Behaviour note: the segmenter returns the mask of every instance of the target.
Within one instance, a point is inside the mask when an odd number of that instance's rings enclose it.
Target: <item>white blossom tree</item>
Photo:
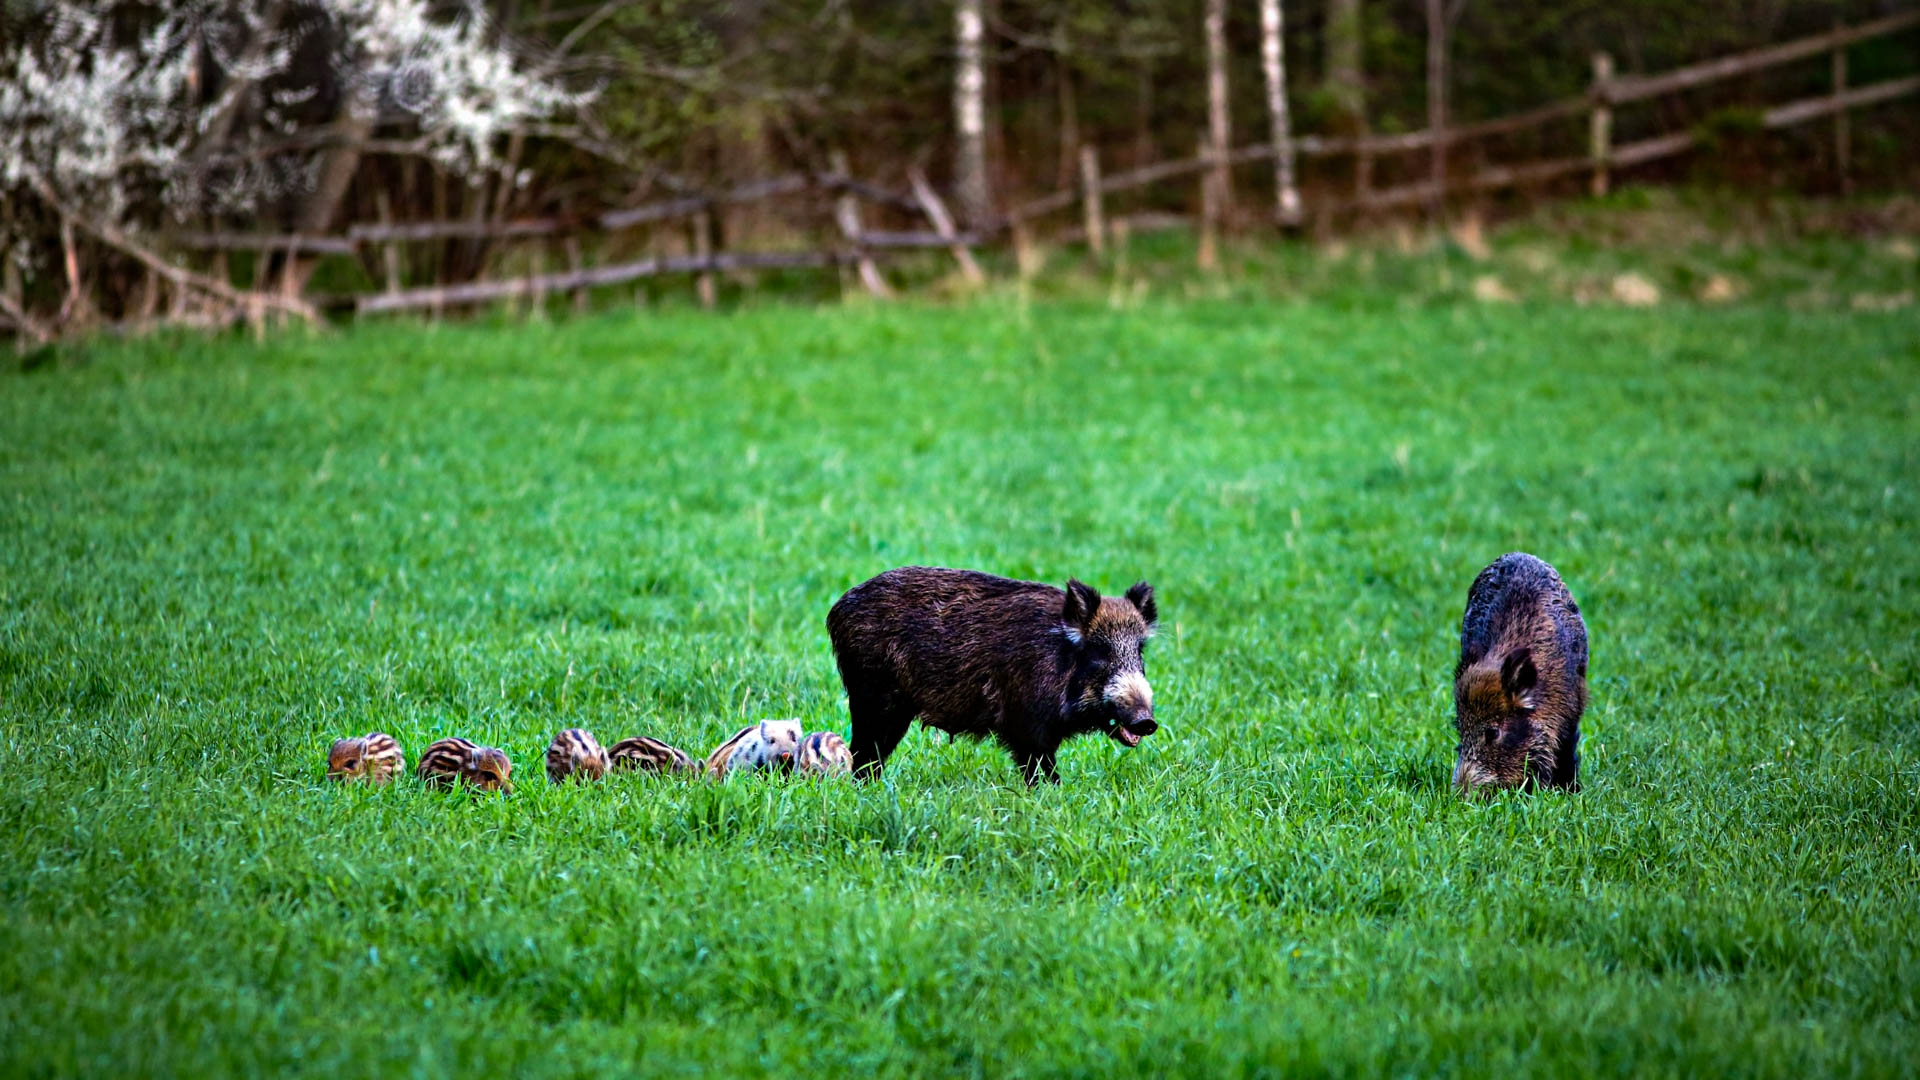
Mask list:
[[[64,261],[70,294],[61,317],[79,307],[75,228],[125,255],[142,250],[141,233],[208,214],[278,214],[299,231],[328,228],[369,138],[385,132],[455,174],[476,179],[500,167],[499,146],[508,134],[579,107],[586,97],[566,90],[497,36],[478,5],[447,18],[422,0],[45,0],[29,4],[28,32],[8,35],[0,45],[0,191],[11,210],[0,218],[0,245],[10,268],[0,299],[0,315],[30,334],[49,329],[28,315],[17,282]],[[218,296],[208,279],[171,275],[176,283]]]

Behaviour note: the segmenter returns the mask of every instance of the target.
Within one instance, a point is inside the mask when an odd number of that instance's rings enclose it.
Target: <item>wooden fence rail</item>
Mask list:
[[[406,223],[363,223],[349,227],[344,236],[194,232],[175,234],[168,239],[177,247],[189,250],[296,251],[311,254],[355,254],[365,245],[457,239],[517,239],[597,231],[617,231],[638,226],[691,217],[725,206],[747,204],[814,190],[830,193],[849,192],[866,200],[917,215],[922,209],[918,199],[841,173],[788,174],[709,194],[689,195],[585,217],[554,217],[505,221],[437,221]]]
[[[682,191],[668,199],[591,215],[500,221],[377,222],[354,225],[340,235],[249,234],[226,232],[181,232],[164,238],[176,249],[355,256],[377,245],[392,263],[395,244],[455,239],[566,238],[571,264],[569,271],[402,290],[390,268],[386,291],[333,299],[361,313],[444,307],[573,291],[578,304],[586,289],[674,273],[695,274],[708,298],[714,273],[751,269],[853,267],[876,296],[888,291],[872,260],[898,251],[946,249],[970,281],[982,279],[970,249],[1008,230],[1021,233],[1027,222],[1080,205],[1087,223],[1081,235],[1097,247],[1105,235],[1103,197],[1205,172],[1221,163],[1240,165],[1271,161],[1280,149],[1270,142],[1215,153],[1204,140],[1196,155],[1103,174],[1093,147],[1082,148],[1080,184],[1020,203],[1000,218],[961,232],[924,176],[911,171],[912,191],[903,193],[855,178],[837,154],[830,171],[789,173],[708,193]],[[1489,191],[1532,185],[1591,171],[1594,192],[1604,192],[1611,171],[1686,153],[1706,138],[1700,131],[1682,131],[1612,146],[1612,109],[1827,53],[1835,54],[1854,43],[1920,26],[1920,9],[1655,74],[1616,76],[1607,57],[1598,54],[1587,92],[1502,117],[1434,130],[1349,137],[1304,136],[1289,140],[1294,153],[1308,157],[1391,155],[1530,130],[1588,115],[1589,149],[1581,155],[1492,166],[1449,178],[1442,192],[1429,181],[1376,190],[1321,204],[1323,209],[1388,209],[1426,204],[1451,191]],[[842,247],[806,251],[712,252],[711,224],[720,209],[811,193],[831,195]],[[702,222],[693,253],[588,268],[581,265],[578,236],[684,219]],[[1833,92],[1768,108],[1759,115],[1764,129],[1779,129],[1920,93],[1920,75],[1847,87],[1842,60],[1835,60]],[[868,229],[861,225],[857,199],[925,221],[931,229]],[[1213,226],[1203,198],[1201,229]]]
[[[1760,119],[1763,127],[1774,131],[1854,108],[1864,107],[1920,92],[1920,75],[1872,84],[1839,94],[1806,99],[1765,110]],[[1593,167],[1592,159],[1585,155],[1515,165],[1490,167],[1462,179],[1459,186],[1478,191],[1506,189],[1577,174]],[[1606,161],[1614,167],[1634,166],[1687,152],[1703,141],[1701,132],[1682,131],[1613,147]],[[1366,204],[1371,208],[1388,208],[1421,204],[1432,195],[1432,186],[1425,182],[1371,192]]]
[[[1696,64],[1655,75],[1616,77],[1606,88],[1606,96],[1615,104],[1632,102],[1685,90],[1810,57],[1865,40],[1894,33],[1920,25],[1920,9],[1793,41]]]
[[[702,255],[664,257],[566,272],[533,275],[517,278],[358,295],[351,298],[352,307],[360,314],[480,303],[497,300],[525,298],[574,289],[615,285],[668,273],[708,273],[751,269],[814,268],[853,263],[854,254],[822,251],[789,252],[725,252]]]
[[[761,269],[818,268],[859,265],[862,259],[873,259],[893,251],[951,248],[953,241],[936,233],[860,233],[858,247],[852,250],[728,252],[659,257],[618,264],[505,279],[342,296],[322,305],[328,307],[351,306],[358,314],[439,307],[535,297],[549,293],[622,284],[640,279],[678,273],[704,274]]]
[[[1597,78],[1586,93],[1506,116],[1444,128],[1438,137],[1449,144],[1529,130],[1592,112],[1597,106],[1625,104],[1706,85],[1840,49],[1854,43],[1920,26],[1920,9],[1805,38],[1652,75]],[[1308,157],[1402,153],[1430,148],[1437,137],[1430,130],[1397,134],[1331,138],[1304,136],[1293,139],[1295,153]],[[1905,79],[1876,84],[1872,94],[1853,91],[1800,102],[1765,113],[1768,128],[1785,127],[1834,112],[1882,102],[1914,92]],[[1205,171],[1215,163],[1210,155],[1198,152],[1194,157],[1161,162],[1100,177],[1098,192],[1110,195]],[[1489,169],[1456,186],[1485,190],[1552,178],[1596,167],[1590,156]],[[1602,164],[1621,166],[1654,160],[1692,147],[1693,137],[1683,134],[1658,137],[1612,150]],[[1062,211],[1084,198],[1081,191],[1066,189],[1024,202],[1009,212],[1001,227]],[[1342,206],[1386,208],[1420,202],[1432,191],[1431,184],[1420,183],[1357,197]],[[1278,154],[1275,145],[1264,143],[1234,149],[1226,156],[1230,166],[1269,162]]]

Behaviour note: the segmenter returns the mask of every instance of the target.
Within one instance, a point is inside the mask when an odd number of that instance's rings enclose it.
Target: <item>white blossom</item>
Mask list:
[[[314,138],[333,118],[317,118],[313,101],[337,101],[387,134],[416,139],[446,167],[471,174],[497,167],[500,137],[520,127],[572,110],[587,99],[556,84],[496,39],[478,6],[447,19],[425,0],[307,0],[289,5],[279,27],[266,27],[273,0],[43,0],[34,19],[35,31],[0,43],[0,195],[15,198],[45,183],[64,201],[114,224],[150,224],[153,215],[249,211],[269,199],[307,188],[322,151]],[[332,51],[317,69],[299,50],[309,34],[324,31]],[[0,234],[0,250],[19,250],[18,238]],[[200,83],[211,72],[220,92],[207,94]]]

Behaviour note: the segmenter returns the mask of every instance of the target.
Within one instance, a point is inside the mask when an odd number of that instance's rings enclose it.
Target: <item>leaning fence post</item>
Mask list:
[[[1850,173],[1850,121],[1848,110],[1843,107],[1836,109],[1834,121],[1835,164],[1840,194],[1844,196],[1851,196],[1853,189]],[[1847,88],[1848,78],[1847,45],[1836,45],[1831,55],[1832,90],[1836,98],[1843,96]]]
[[[1089,252],[1096,261],[1105,258],[1105,226],[1100,169],[1095,148],[1087,143],[1080,146],[1080,174],[1082,185],[1082,199]]]
[[[891,298],[892,292],[871,257],[862,245],[862,228],[857,200],[850,188],[843,186],[842,192],[836,201],[836,220],[842,234],[853,247],[858,275],[866,289],[874,296],[883,299]],[[832,153],[831,163],[834,171],[843,181],[851,180],[849,164],[844,152],[836,150]]]
[[[909,169],[909,180],[917,201],[940,237],[948,242],[950,252],[955,259],[963,275],[970,284],[979,285],[985,283],[984,275],[968,248],[959,238],[951,216],[920,168],[916,166]]]
[[[1590,119],[1590,157],[1593,167],[1590,189],[1593,196],[1600,197],[1607,195],[1610,185],[1609,166],[1612,132],[1612,113],[1610,100],[1613,63],[1611,55],[1603,51],[1594,53],[1592,57],[1593,82],[1591,91],[1594,103]]]
[[[1198,145],[1198,159],[1203,167],[1200,173],[1200,214],[1197,265],[1201,270],[1210,271],[1218,267],[1218,221],[1221,201],[1217,174],[1211,166],[1213,143],[1209,136],[1203,134]]]

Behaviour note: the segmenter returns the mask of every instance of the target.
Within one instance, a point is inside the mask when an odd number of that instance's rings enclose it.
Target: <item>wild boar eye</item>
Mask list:
[[[1484,729],[1483,736],[1483,741],[1487,744],[1492,744],[1498,736],[1498,729],[1494,726],[1490,725]]]

